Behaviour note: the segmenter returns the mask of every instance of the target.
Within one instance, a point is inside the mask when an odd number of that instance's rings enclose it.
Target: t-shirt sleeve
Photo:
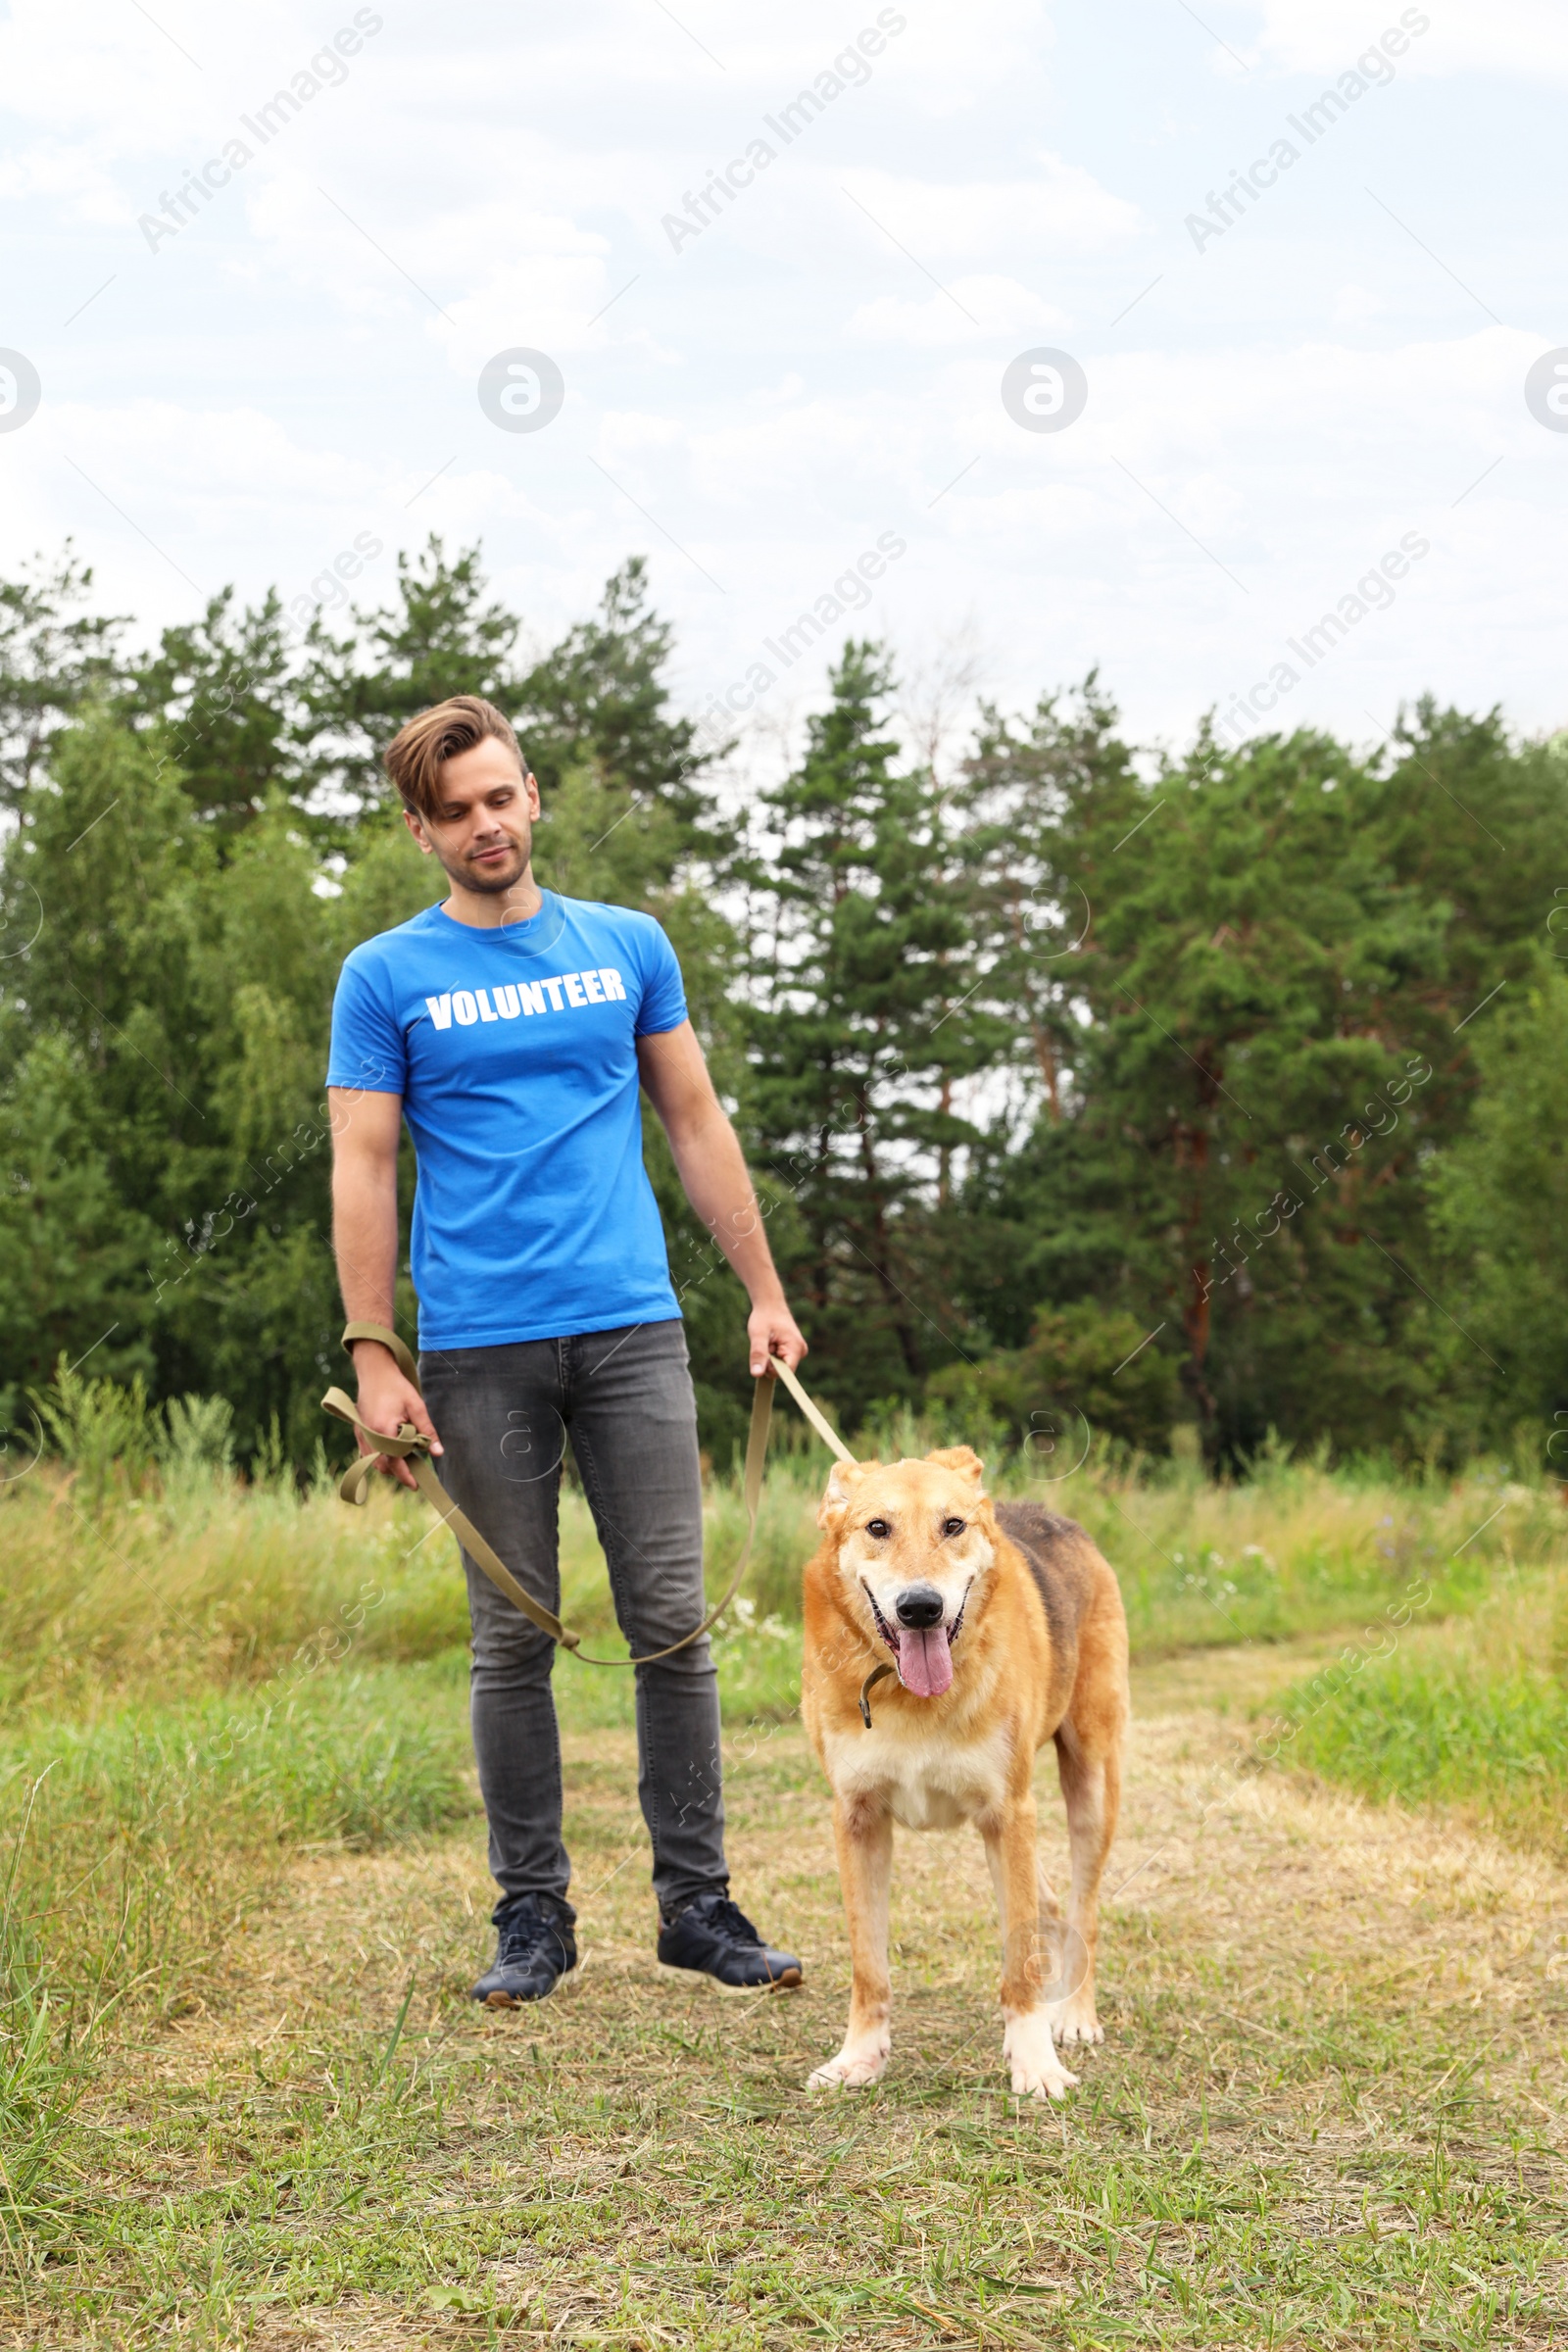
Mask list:
[[[334,998],[328,1069],[324,1084],[332,1088],[405,1095],[407,1074],[406,1044],[402,1029],[384,996],[378,971],[351,956],[342,968]]]
[[[678,959],[665,932],[659,922],[649,919],[643,962],[642,994],[635,1023],[635,1036],[658,1034],[677,1028],[687,1017],[687,1006]]]

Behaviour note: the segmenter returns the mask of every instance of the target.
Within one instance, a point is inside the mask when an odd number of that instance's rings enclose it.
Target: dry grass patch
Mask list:
[[[786,1449],[773,1466],[752,1611],[720,1642],[732,1857],[740,1899],[808,1961],[799,1996],[738,2005],[656,1974],[626,1676],[560,1668],[584,1970],[538,2015],[493,2018],[468,2001],[492,1900],[466,1744],[461,1580],[423,1506],[383,1494],[368,1513],[190,1470],[134,1491],[108,1460],[95,1491],[45,1467],[0,1498],[0,1652],[13,1827],[32,1809],[8,1890],[0,1954],[0,2208],[15,2343],[260,2345],[536,2342],[746,2348],[794,2344],[1547,2344],[1562,2330],[1563,1879],[1480,1835],[1255,1769],[1255,1719],[1322,1664],[1318,1627],[1355,1625],[1421,1582],[1429,1620],[1536,1589],[1562,1530],[1557,1497],[1480,1475],[1452,1489],[1268,1463],[1252,1489],[1211,1488],[1179,1463],[1152,1480],[1100,1461],[1062,1491],[1013,1465],[999,1484],[1072,1507],[1119,1566],[1142,1657],[1132,1777],[1102,1960],[1109,2041],[1065,2113],[1019,2106],[1004,2089],[990,1886],[973,1838],[901,1838],[894,1928],[900,2004],[889,2079],[858,2099],[807,2101],[805,2075],[839,2039],[849,1970],[823,1793],[793,1718],[800,1636],[790,1619],[822,1465]],[[564,1508],[566,1613],[603,1637],[605,1575],[579,1499]],[[710,1491],[710,1567],[721,1578],[741,1532],[732,1489]],[[1043,1818],[1057,1870],[1066,1848],[1048,1764]],[[84,2069],[59,2027],[101,2018]],[[1515,1641],[1545,1639],[1521,1602]]]
[[[730,1763],[731,1844],[740,1897],[808,1957],[803,1993],[743,2005],[657,1975],[630,1737],[602,1730],[568,1740],[569,1822],[587,1968],[537,2015],[490,2017],[466,2000],[491,1900],[477,1832],[384,1855],[308,1857],[195,2014],[139,2039],[85,2111],[49,2262],[30,2278],[32,2342],[318,2345],[515,2342],[757,2347],[795,2344],[1547,2345],[1563,2336],[1562,2047],[1568,1884],[1551,1865],[1275,1774],[1237,1771],[1248,1660],[1231,1657],[1152,1677],[1141,1701],[1102,1962],[1109,2039],[1064,2113],[1012,2101],[1000,2066],[996,1934],[979,1843],[963,1834],[897,1842],[895,2062],[882,2087],[855,2098],[807,2100],[804,2076],[838,2037],[849,1971],[822,1793],[796,1726],[779,1727]],[[1052,1861],[1066,1857],[1049,1765],[1041,1793]]]

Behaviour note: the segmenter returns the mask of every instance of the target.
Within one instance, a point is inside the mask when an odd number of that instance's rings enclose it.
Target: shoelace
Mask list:
[[[505,1921],[500,1931],[499,1965],[510,1965],[530,1960],[542,1946],[553,1939],[559,1946],[564,1940],[560,1925],[550,1918],[535,1913],[520,1915]]]
[[[722,1897],[697,1912],[697,1916],[706,1925],[721,1934],[726,1934],[738,1940],[760,1946],[761,1939],[757,1930],[729,1897]]]

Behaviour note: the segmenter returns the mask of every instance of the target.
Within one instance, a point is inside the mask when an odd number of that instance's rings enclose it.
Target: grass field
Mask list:
[[[1382,1657],[1369,1644],[1364,1665],[1341,1656],[1331,1704],[1317,1705],[1308,1688],[1294,1695],[1301,1726],[1295,1742],[1297,1762],[1376,1797],[1442,1805],[1454,1817],[1568,1862],[1568,1574],[1522,1575],[1501,1574],[1485,1602],[1472,1613],[1432,1626],[1413,1626],[1402,1644]]]
[[[848,1966],[822,1789],[793,1714],[800,1653],[794,1602],[822,1465],[787,1452],[775,1461],[748,1611],[720,1639],[731,1851],[739,1898],[808,1960],[805,1991],[755,2007],[655,1974],[627,1676],[559,1668],[583,1971],[538,2015],[491,2017],[466,2001],[492,1899],[466,1744],[461,1582],[422,1503],[385,1494],[367,1513],[201,1468],[36,1470],[0,1501],[4,1851],[0,2100],[6,2339],[19,2344],[796,2344],[1541,2345],[1568,2340],[1563,2054],[1568,1950],[1562,1502],[1494,1471],[1426,1485],[1274,1461],[1248,1487],[1214,1488],[1181,1465],[1153,1479],[1092,1464],[1043,1496],[1088,1523],[1123,1577],[1137,1658],[1132,1766],[1102,1959],[1108,2037],[1066,2111],[1039,2112],[1006,2096],[995,2004],[996,1933],[977,1840],[901,1838],[896,1868],[896,2059],[876,2092],[823,2104],[801,2088],[841,2029]],[[563,1511],[567,1616],[605,1633],[604,1576],[579,1499]],[[741,1535],[737,1497],[719,1484],[710,1503],[715,1583]],[[1052,1861],[1065,1849],[1049,1767],[1041,1806]]]

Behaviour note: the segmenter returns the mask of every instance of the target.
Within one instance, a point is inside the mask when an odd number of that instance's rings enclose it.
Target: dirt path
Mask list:
[[[1308,1985],[1323,2014],[1352,2010],[1369,1980],[1409,1987],[1411,2031],[1457,2004],[1526,2028],[1568,1972],[1568,1873],[1434,1819],[1364,1803],[1250,1761],[1245,1701],[1299,1673],[1302,1651],[1215,1653],[1140,1674],[1122,1821],[1108,1881],[1105,1990],[1112,2014],[1149,1992],[1149,1953],[1173,1986],[1235,1973],[1256,2019],[1298,2010]],[[433,1847],[370,1858],[331,1855],[298,1865],[284,1902],[261,1923],[239,2008],[189,2022],[174,2037],[187,2065],[254,2044],[251,2023],[259,1996],[303,2028],[313,2017],[340,2015],[345,1998],[382,2002],[424,1958],[439,1965],[456,1989],[488,1958],[490,1884],[479,1825]],[[849,1968],[824,1794],[796,1726],[740,1736],[727,1771],[735,1888],[774,1935],[795,1938],[808,1954],[814,1998],[789,2007],[836,2018]],[[596,2008],[610,1983],[664,1998],[680,1990],[654,1969],[644,1844],[632,1802],[636,1755],[630,1735],[601,1732],[566,1743],[584,1969],[562,2006]],[[898,1837],[894,1929],[903,1976],[922,1987],[996,1965],[990,1887],[979,1843],[969,1833],[922,1838]],[[1041,1769],[1042,1844],[1059,1886],[1067,1853],[1050,1758]],[[975,2019],[983,2036],[991,2012],[982,1997]]]
[[[122,2186],[135,2199],[191,2199],[190,2243],[215,2181],[230,2183],[229,2221],[251,2228],[238,2175],[274,2180],[295,2151],[345,2135],[339,2170],[368,2159],[363,2089],[374,2057],[409,2088],[359,2212],[380,2267],[340,2246],[317,2194],[301,2204],[283,2308],[232,2302],[267,2346],[467,2341],[500,2311],[519,2340],[794,2344],[802,2327],[843,2342],[1562,2342],[1568,1877],[1487,1839],[1340,1797],[1274,1771],[1241,1770],[1248,1700],[1301,1670],[1305,1651],[1221,1653],[1143,1672],[1102,1967],[1107,2038],[1066,2112],[1022,2108],[1002,2094],[995,1930],[983,1854],[971,1835],[898,1839],[895,1892],[895,2056],[886,2085],[860,2099],[807,2103],[801,2085],[842,2026],[848,1963],[822,1790],[797,1726],[737,1742],[728,1775],[731,1854],[740,1900],[808,1958],[806,1992],[760,2005],[724,2003],[656,1973],[629,1735],[568,1741],[571,1834],[585,1968],[546,2011],[492,2019],[462,1997],[489,1950],[481,1824],[420,1852],[304,1860],[206,2009],[152,2039],[96,2118],[136,2152]],[[1048,1867],[1066,1859],[1051,1769],[1041,1776]],[[385,2060],[388,2034],[412,1984],[401,2051]]]

